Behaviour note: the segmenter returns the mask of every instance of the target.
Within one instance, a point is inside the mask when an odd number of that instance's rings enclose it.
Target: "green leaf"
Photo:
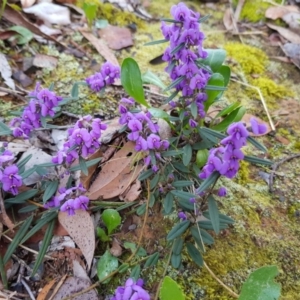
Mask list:
[[[71,92],[71,96],[73,100],[78,100],[79,98],[79,88],[78,83],[74,83],[74,85],[72,87]]]
[[[177,269],[178,267],[179,269],[182,259],[181,254],[177,255],[176,254],[172,254],[171,259],[171,263],[173,267]]]
[[[55,220],[52,220],[50,224],[49,224],[45,233],[44,239],[43,239],[41,248],[40,249],[32,271],[31,276],[34,276],[43,260],[49,246],[51,242],[51,240],[53,236],[53,232],[55,224]]]
[[[182,248],[183,248],[184,240],[181,238],[177,238],[174,242],[173,248],[172,251],[173,254],[177,255],[181,254]]]
[[[183,164],[186,166],[188,166],[190,163],[192,156],[192,148],[190,144],[188,144],[183,147]]]
[[[204,191],[220,177],[220,176],[219,172],[215,171],[211,174],[211,175],[202,182],[200,186],[197,190],[197,193],[200,193]]]
[[[141,174],[138,178],[138,180],[142,181],[148,178],[155,173],[152,171],[154,170],[150,169],[148,170],[147,170],[142,173]]]
[[[141,74],[139,67],[135,60],[131,58],[126,58],[123,62],[121,68],[121,81],[124,88],[127,93],[132,97],[140,104],[145,105],[143,106],[149,107],[149,105],[145,99],[142,81]]]
[[[254,164],[257,164],[269,166],[273,165],[273,162],[269,160],[262,159],[257,157],[249,156],[245,155],[244,158],[244,160]]]
[[[193,181],[181,180],[179,181],[174,181],[172,184],[173,187],[179,188],[183,187],[192,186],[194,184]]]
[[[236,222],[233,219],[228,216],[227,216],[223,214],[219,213],[220,224],[221,223],[229,224],[233,224]],[[210,220],[210,218],[209,211],[205,211],[201,214],[203,214],[203,216]]]
[[[121,223],[121,219],[120,215],[117,210],[111,209],[106,209],[102,214],[102,219],[108,230],[108,235],[110,235],[113,230],[118,227]]]
[[[165,92],[173,88],[178,84],[184,80],[185,78],[185,76],[180,76],[182,77],[179,77],[171,83],[168,87],[164,89],[164,93]]]
[[[85,159],[83,157],[79,156],[79,161],[80,169],[84,174],[85,175],[87,176],[88,174],[88,170]]]
[[[98,19],[97,21],[96,19],[95,26],[97,29],[102,29],[108,26],[109,24],[108,20],[104,19]]]
[[[129,242],[124,242],[124,245],[123,245],[125,249],[130,249],[133,254],[136,250],[137,248],[137,247],[135,243]]]
[[[154,118],[169,119],[170,115],[163,110],[158,108],[151,107],[151,108],[148,109],[148,110]]]
[[[186,297],[181,288],[177,283],[177,282],[172,279],[171,277],[167,276],[165,276],[160,289],[159,296],[161,300],[184,300],[187,298]]]
[[[176,169],[184,173],[188,173],[190,172],[189,168],[188,168],[183,164],[178,162],[174,162],[173,165]]]
[[[206,59],[200,61],[203,63],[210,66],[213,72],[218,72],[218,71],[222,65],[225,60],[226,56],[226,51],[222,49],[206,49],[204,50],[208,52],[208,55]]]
[[[0,255],[0,273],[3,286],[6,289],[8,289],[8,283],[7,279],[6,272],[3,260],[2,255]],[[1,19],[1,15],[0,17]]]
[[[196,119],[198,115],[198,108],[196,102],[192,102],[191,106],[190,107],[191,113],[194,119]]]
[[[182,209],[187,210],[194,211],[194,204],[189,201],[190,200],[178,199],[177,204],[178,202],[178,204]]]
[[[198,266],[202,267],[203,265],[203,259],[201,254],[197,248],[192,243],[188,242],[187,244],[186,242],[186,246],[189,254],[192,259]]]
[[[102,160],[102,158],[95,158],[97,159],[93,159],[89,161],[86,161],[85,163],[87,168],[88,168],[96,164]],[[74,166],[69,169],[71,171],[69,172],[77,171],[81,170],[81,166],[80,164],[75,166]]]
[[[186,231],[190,224],[190,222],[189,220],[185,220],[175,225],[168,234],[167,237],[167,241],[170,241],[180,236]]]
[[[214,231],[217,233],[215,234],[219,234],[220,230],[220,226],[219,211],[217,205],[217,204],[214,198],[210,195],[208,198],[208,206],[210,219],[212,223]]]
[[[27,213],[37,210],[39,207],[35,205],[28,205],[18,210],[18,213]]]
[[[196,163],[199,168],[203,167],[206,163],[208,159],[209,153],[210,152],[206,149],[202,149],[204,150],[198,150],[197,152],[196,159]]]
[[[157,174],[151,179],[150,184],[150,189],[152,190],[153,188],[157,187],[158,181],[159,183],[160,176],[161,175]]]
[[[136,214],[140,216],[143,215],[146,211],[146,203],[145,203],[141,205],[137,208],[136,213],[138,213]]]
[[[39,219],[35,226],[23,237],[20,243],[24,243],[32,236],[37,232],[44,226],[49,223],[54,219],[56,218],[58,213],[55,211],[50,211],[52,212],[45,213],[41,219]]]
[[[12,131],[7,125],[0,121],[0,127],[1,131],[12,132]]]
[[[171,157],[175,156],[173,157],[183,154],[183,151],[180,149],[176,150],[171,150],[163,152],[162,153],[162,157],[169,157],[173,156]]]
[[[218,113],[215,118],[222,117],[227,115],[237,108],[241,105],[239,102],[234,102],[236,103],[233,103],[228,106]]]
[[[162,81],[157,75],[152,72],[148,70],[147,72],[142,75],[142,81],[145,83],[150,83],[159,87],[162,89],[165,89],[166,87],[164,83]]]
[[[118,268],[118,272],[121,273],[123,273],[127,271],[129,268],[129,264],[128,263],[124,263]]]
[[[211,128],[212,130],[221,131],[226,131],[226,130],[230,124],[234,123],[232,122],[237,122],[241,120],[246,111],[246,108],[242,106],[240,107],[239,107],[226,116],[220,123],[216,125]]]
[[[208,138],[210,136],[217,137],[215,138],[222,139],[226,137],[226,135],[216,131],[209,128],[203,127],[202,126],[199,130],[200,135]]]
[[[24,27],[20,26],[13,26],[7,29],[8,30],[13,31],[19,34],[17,37],[17,44],[22,45],[26,44],[27,43],[32,39],[33,39],[33,33],[31,31]]]
[[[136,255],[142,257],[147,256],[147,253],[145,249],[141,247],[139,247],[137,252]]]
[[[132,278],[136,281],[138,280],[140,276],[141,268],[139,264],[135,266],[132,269],[130,276],[130,278]]]
[[[25,166],[28,161],[32,158],[32,154],[31,154],[27,156],[16,164],[19,169],[20,169]]]
[[[118,269],[118,259],[110,254],[109,250],[107,250],[102,256],[99,260],[97,266],[97,273],[99,280],[103,280],[106,277],[111,273]],[[108,283],[110,279],[110,278],[106,280],[102,283]]]
[[[204,103],[205,107],[205,111],[209,110],[208,109],[213,103],[217,97],[221,92],[220,90],[208,90],[206,91],[207,95],[207,99]],[[220,87],[224,87],[224,78],[221,74],[217,73],[216,73],[212,75],[207,84],[207,85],[212,86]]]
[[[278,266],[266,266],[258,269],[252,273],[250,275],[246,281],[243,285],[240,295],[238,299],[241,300],[278,300],[280,296],[281,290],[281,285],[275,282],[274,279],[279,273],[277,267]]]
[[[96,230],[98,238],[103,242],[106,242],[110,240],[110,238],[109,238],[104,230],[105,229],[103,229],[99,227],[97,227],[97,230]]]
[[[45,190],[43,197],[43,203],[47,203],[45,202],[47,201],[54,195],[57,190],[59,183],[59,181],[57,180],[55,181],[50,181],[48,184],[46,189]]]
[[[249,142],[258,149],[264,152],[267,152],[267,150],[263,145],[256,141],[253,137],[249,136],[247,138],[248,143]]]
[[[154,206],[156,199],[154,194],[152,192],[149,199],[149,207],[152,208]]]
[[[25,221],[17,232],[12,241],[9,245],[3,258],[3,261],[4,265],[7,263],[17,247],[19,246],[20,242],[25,235],[27,231],[33,220],[33,215],[30,216],[30,217],[25,220],[27,221]]]
[[[208,230],[212,230],[214,229],[212,224],[211,220],[204,220],[202,221],[198,221],[198,224],[200,228]],[[220,230],[222,230],[228,228],[228,223],[220,222]]]
[[[20,204],[25,202],[29,199],[33,198],[38,192],[38,190],[36,189],[33,189],[26,191],[19,194],[13,198],[9,198],[5,200],[5,203]]]
[[[177,190],[172,190],[171,193],[175,196],[182,199],[186,200],[190,200],[191,198],[195,198],[195,194],[193,194],[188,192]]]
[[[199,240],[201,245],[202,244],[201,242],[201,238],[204,244],[210,245],[214,244],[214,240],[212,236],[206,231],[200,228],[199,229],[198,231],[198,226],[194,226],[190,228],[191,233],[198,245],[199,245]],[[200,230],[201,237],[200,235],[199,235],[199,230]]]
[[[86,18],[88,21],[89,26],[91,27],[93,21],[96,17],[97,13],[97,5],[95,3],[85,2],[83,4],[83,10],[85,14]]]
[[[144,44],[144,46],[147,46],[159,44],[169,42],[167,39],[161,39],[163,40],[158,40],[149,42]]]
[[[231,70],[229,66],[223,65],[222,65],[218,71],[218,73],[220,73],[224,78],[224,86],[227,87],[229,83],[231,74]]]
[[[36,172],[37,168],[35,165],[34,167],[27,170],[21,173],[20,172],[20,176],[21,176],[23,180],[31,175],[35,172]]]
[[[165,211],[166,215],[167,214],[171,213],[173,209],[173,205],[174,199],[173,195],[169,192],[170,193],[167,193],[164,200],[163,201],[163,207]]]
[[[156,252],[151,255],[149,257],[146,261],[144,267],[145,268],[155,266],[157,263],[159,258],[159,254],[160,253]]]

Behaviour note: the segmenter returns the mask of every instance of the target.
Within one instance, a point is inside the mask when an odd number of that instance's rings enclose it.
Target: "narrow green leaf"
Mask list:
[[[129,268],[129,264],[128,263],[124,263],[118,268],[118,272],[121,273],[123,273],[127,271]]]
[[[210,219],[212,223],[213,227],[214,230],[216,234],[219,234],[220,230],[220,225],[219,212],[216,201],[215,200],[213,197],[213,196],[210,195],[208,198],[208,206]]]
[[[164,104],[169,103],[171,101],[178,95],[179,91],[180,90],[177,90],[173,92],[164,102]]]
[[[162,18],[159,20],[172,23],[179,23],[177,24],[183,23],[181,21],[177,21],[173,19],[166,18]]]
[[[241,105],[239,102],[234,102],[236,103],[233,103],[228,106],[222,110],[217,114],[215,118],[222,117],[227,115],[237,108]]]
[[[172,229],[168,234],[167,237],[167,241],[170,241],[180,236],[186,231],[190,224],[190,222],[189,220],[185,220],[185,221],[179,223],[175,225]]]
[[[37,210],[39,207],[35,205],[27,205],[27,206],[22,208],[18,210],[18,213],[27,213]]]
[[[74,85],[72,87],[71,92],[71,96],[73,100],[78,100],[79,96],[79,90],[78,83],[74,83]]]
[[[182,238],[177,238],[174,242],[172,253],[176,255],[182,254],[181,253],[183,247],[184,241]]]
[[[17,38],[17,44],[23,45],[28,43],[33,37],[33,33],[29,30],[26,28],[22,26],[13,26],[7,29],[8,30],[13,31],[19,34],[19,36]]]
[[[275,282],[274,279],[279,273],[277,267],[278,266],[265,266],[258,269],[252,273],[250,275],[246,281],[243,285],[239,298],[239,300],[252,300],[256,299],[267,300],[278,300],[280,296],[281,290],[281,285]]]
[[[226,135],[216,131],[209,128],[203,127],[202,126],[199,130],[200,135],[205,134],[205,138],[206,137],[209,135],[213,136],[219,139],[222,139],[226,137]]]
[[[178,162],[174,162],[173,165],[176,169],[184,173],[189,173],[190,171],[188,167],[183,164]]]
[[[57,211],[50,211],[52,212],[45,213],[42,218],[38,220],[35,226],[31,228],[29,232],[23,237],[20,243],[22,244],[24,243],[32,236],[37,232],[44,226],[49,223],[56,218],[58,214]]]
[[[171,257],[171,263],[174,268],[177,269],[179,268],[182,260],[181,254],[177,255],[173,253]]]
[[[194,204],[189,201],[190,200],[184,199],[178,199],[177,202],[180,207],[185,210],[194,211]]]
[[[144,46],[147,46],[159,44],[169,42],[167,39],[161,39],[163,40],[158,40],[145,43]]]
[[[222,65],[218,71],[224,78],[224,87],[227,87],[229,83],[231,74],[231,70],[229,66],[223,65]]]
[[[223,214],[219,213],[220,224],[221,223],[229,224],[233,224],[236,222],[233,219],[228,216],[227,216]],[[210,219],[209,211],[205,211],[201,214],[204,214],[202,215],[208,219]]]
[[[207,231],[200,228],[200,232],[201,236],[199,235],[199,231],[197,226],[194,226],[190,228],[191,233],[198,245],[199,245],[199,241],[201,245],[201,238],[204,244],[210,245],[214,244],[214,240],[213,238]]]
[[[226,56],[226,51],[222,49],[205,49],[205,50],[208,54],[207,58],[206,59],[201,61],[203,63],[210,66],[213,72],[218,72],[218,71],[222,65],[225,60]]]
[[[158,108],[151,107],[151,108],[147,109],[154,118],[169,119],[170,115],[163,110]]]
[[[108,230],[108,235],[110,235],[114,229],[118,227],[121,223],[121,219],[120,215],[117,210],[111,209],[107,209],[102,213],[101,217]]]
[[[45,202],[47,201],[54,195],[58,188],[59,182],[60,181],[56,180],[54,181],[50,181],[47,186],[44,192],[43,197],[43,203],[47,203]]]
[[[86,161],[85,163],[87,168],[88,168],[96,164],[102,160],[102,158],[95,158],[97,159],[93,159],[89,161]],[[81,168],[80,164],[75,166],[74,166],[70,168],[70,172],[72,172],[81,170]]]
[[[200,186],[197,190],[197,193],[200,193],[204,191],[212,184],[217,181],[217,180],[220,176],[220,174],[216,171],[214,171],[211,175],[202,182]]]
[[[188,242],[187,244],[186,242],[186,246],[189,254],[192,259],[198,266],[202,267],[203,265],[203,259],[201,253],[199,251],[192,243]]]
[[[0,255],[0,273],[3,286],[6,289],[8,289],[8,283],[6,273],[5,266],[3,260],[2,255]]]
[[[27,170],[21,173],[20,172],[20,176],[21,176],[23,180],[31,175],[35,172],[36,172],[37,168],[35,165],[34,167]]]
[[[122,64],[121,71],[121,81],[124,88],[127,93],[132,97],[140,104],[145,105],[143,106],[149,107],[149,105],[145,99],[143,86],[142,82],[141,73],[139,67],[137,63],[134,59],[130,58],[125,58]]]
[[[88,174],[88,170],[85,159],[83,157],[79,156],[79,161],[80,169],[84,174],[85,175],[87,176]]]
[[[171,150],[163,152],[162,151],[162,155],[161,153],[162,157],[171,157],[171,156],[173,157],[183,154],[183,150],[179,149],[177,150]]]
[[[149,207],[152,208],[154,206],[156,199],[155,195],[152,193],[151,194],[149,200]]]
[[[139,279],[141,271],[141,268],[139,264],[135,266],[132,269],[130,276],[130,278],[133,278],[136,282]]]
[[[27,156],[16,164],[19,169],[20,169],[25,166],[28,161],[32,158],[32,154],[31,154]]]
[[[149,257],[146,261],[144,267],[145,268],[155,266],[157,263],[159,258],[159,254],[160,253],[156,252],[151,255]]]
[[[46,231],[45,234],[44,238],[42,242],[42,245],[40,249],[32,271],[31,276],[34,276],[43,260],[49,246],[51,242],[51,240],[53,236],[53,231],[55,224],[55,220],[52,220],[48,226]]]
[[[161,286],[159,294],[160,300],[184,300],[187,298],[186,297],[181,288],[171,277],[167,276],[165,276]]]
[[[3,261],[4,265],[8,262],[10,258],[18,246],[19,246],[20,242],[25,235],[27,231],[33,220],[33,215],[31,215],[22,225],[18,231],[17,232],[11,243],[9,245],[3,258]]]
[[[191,113],[194,119],[196,119],[198,115],[198,108],[196,102],[192,102],[191,106],[190,107]]]
[[[192,186],[194,184],[193,181],[181,180],[179,181],[174,181],[172,184],[173,187],[179,188],[183,187]]]
[[[212,15],[208,15],[201,17],[198,21],[198,23],[202,23],[209,19],[211,16]]]
[[[169,54],[174,55],[175,54],[183,48],[184,48],[185,44],[186,43],[182,43],[178,45],[171,51],[171,53]]]
[[[211,220],[202,220],[204,221],[199,221],[198,224],[200,228],[207,230],[214,230]],[[222,230],[228,228],[228,224],[226,223],[220,222],[220,230]]]
[[[256,141],[253,137],[249,136],[247,138],[248,143],[249,142],[258,149],[264,152],[267,152],[267,150],[263,145]]]
[[[164,93],[165,92],[175,87],[176,86],[185,79],[185,76],[180,76],[182,77],[179,77],[175,80],[166,88],[164,89]]]
[[[19,194],[13,198],[9,198],[5,200],[5,203],[20,204],[25,202],[29,199],[33,198],[38,192],[38,190],[36,189],[33,189],[26,191]]]
[[[190,198],[195,198],[195,194],[189,193],[184,191],[176,190],[172,190],[171,193],[175,196],[182,199],[187,200],[192,199]]]
[[[167,193],[164,200],[163,201],[163,207],[165,211],[166,214],[168,214],[172,212],[173,208],[174,199],[173,195],[169,192],[170,193]]]
[[[182,160],[184,165],[187,166],[190,164],[192,157],[192,148],[190,144],[188,144],[183,147],[183,160]]]
[[[138,180],[142,181],[148,178],[155,173],[152,171],[154,170],[150,169],[148,170],[147,170],[140,174],[142,175],[139,175]]]
[[[217,97],[221,92],[220,90],[210,90],[211,88],[211,86],[222,88],[224,88],[224,78],[221,74],[217,73],[214,73],[209,80],[207,85],[206,87],[207,99],[204,103],[205,107],[205,111],[207,111],[209,107],[210,107]]]
[[[153,188],[157,187],[158,181],[159,183],[160,176],[161,175],[157,174],[151,179],[150,184],[150,189],[152,190]]]
[[[150,83],[155,85],[161,88],[161,89],[165,89],[166,87],[166,86],[158,76],[152,72],[148,70],[147,72],[142,75],[142,81],[145,83]]]
[[[203,140],[210,141],[214,145],[218,143],[218,141],[216,137],[214,136],[216,135],[214,135],[209,132],[203,130],[204,128],[202,127],[197,129],[199,130],[198,131],[200,135],[203,139]]]
[[[136,211],[137,215],[141,216],[142,215],[146,212],[146,203],[145,203],[141,205],[140,205]]]
[[[46,168],[47,167],[54,167],[58,165],[51,162],[48,163],[45,163],[37,165],[35,166],[44,167]]]
[[[1,131],[12,132],[12,130],[4,123],[0,121],[0,127]]]
[[[269,166],[273,165],[273,162],[269,160],[262,159],[257,157],[249,156],[245,155],[244,158],[244,160],[254,164],[259,164]]]

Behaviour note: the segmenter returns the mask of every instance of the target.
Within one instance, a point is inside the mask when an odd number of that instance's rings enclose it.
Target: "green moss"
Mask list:
[[[249,163],[243,160],[242,160],[240,164],[239,173],[238,171],[237,182],[240,184],[245,185],[249,182],[249,178],[250,168],[249,170],[250,165]]]
[[[265,2],[261,0],[246,0],[244,4],[241,12],[240,19],[245,20],[252,22],[258,22],[264,20],[265,20],[265,12],[268,8],[272,6],[272,4]],[[281,0],[272,0],[277,3],[281,3]],[[234,2],[236,6],[237,4],[238,0],[235,0]]]

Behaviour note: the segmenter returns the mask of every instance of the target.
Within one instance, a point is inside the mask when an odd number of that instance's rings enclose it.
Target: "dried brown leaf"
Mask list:
[[[99,175],[93,183],[88,191],[90,200],[95,200],[102,196],[105,199],[109,199],[118,196],[124,192],[135,180],[141,171],[143,167],[139,165],[133,167],[132,164],[134,160],[136,152],[134,149],[134,143],[128,141],[119,151],[115,153],[111,160],[106,163],[103,167]]]
[[[11,77],[12,75],[12,71],[10,66],[4,54],[2,53],[0,53],[0,74],[4,80],[7,86],[14,90],[15,90],[15,84]]]
[[[136,180],[121,196],[120,194],[120,199],[125,201],[127,202],[131,202],[137,200],[139,196],[140,195],[142,190],[141,189],[141,182],[138,180]]]
[[[38,300],[45,300],[49,298],[50,297],[47,297],[51,289],[53,288],[57,281],[57,278],[56,278],[52,280],[45,285],[39,293],[37,299]]]
[[[54,69],[56,66],[58,62],[58,60],[56,57],[47,55],[40,54],[36,54],[33,60],[32,64],[36,67],[45,68]]]
[[[21,0],[22,9],[23,8],[27,8],[32,6],[36,1],[37,0]]]
[[[123,28],[115,26],[109,25],[104,28],[99,30],[100,37],[104,39],[109,47],[110,48],[114,50],[120,50],[122,49],[133,45],[132,33],[131,32],[128,28]]]
[[[266,10],[265,15],[265,17],[271,19],[275,20],[279,18],[281,18],[286,14],[292,12],[299,12],[299,10],[297,6],[289,5],[285,6],[280,6],[270,7]]]
[[[122,248],[119,243],[116,239],[113,239],[112,246],[110,249],[110,252],[113,256],[118,257],[122,255]]]
[[[90,32],[83,29],[79,29],[79,30],[84,37],[94,46],[99,53],[101,55],[108,61],[113,64],[117,66],[119,66],[118,60],[103,40],[96,37]]]
[[[105,122],[107,126],[107,128],[101,135],[101,143],[106,144],[110,142],[122,127],[119,122],[119,118],[115,118],[107,122]]]
[[[300,68],[300,46],[299,44],[289,43],[285,43],[287,44],[283,45],[282,50],[284,51],[285,55],[289,57],[294,64],[299,68]]]
[[[283,37],[287,40],[291,42],[296,44],[300,44],[300,35],[286,28],[278,26],[268,23],[267,22],[267,26],[272,29],[275,30]]]
[[[65,212],[59,212],[58,217],[60,223],[67,231],[71,237],[77,245],[81,250],[86,260],[88,265],[88,269],[90,269],[92,263],[95,247],[95,241],[94,228],[92,219],[87,211],[81,210],[76,210],[74,216],[70,216]]]
[[[231,8],[227,8],[225,11],[223,18],[223,23],[226,29],[226,30],[230,31],[234,29],[234,26],[232,18],[232,10]]]
[[[70,296],[73,294],[77,293],[89,287],[90,286],[90,282],[76,277],[68,277],[58,291],[56,295],[53,298],[53,300],[60,300]],[[81,296],[72,297],[73,300],[98,300],[99,298],[95,289],[92,290],[80,295]]]

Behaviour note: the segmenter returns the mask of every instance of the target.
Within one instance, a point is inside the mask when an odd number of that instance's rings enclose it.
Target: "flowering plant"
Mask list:
[[[162,22],[161,28],[164,40],[151,42],[147,45],[164,42],[170,43],[162,57],[167,63],[166,71],[170,77],[171,83],[165,90],[168,94],[166,102],[170,107],[167,111],[157,108],[151,107],[145,98],[140,70],[136,62],[130,57],[123,61],[121,70],[108,62],[104,64],[99,72],[87,78],[84,83],[94,92],[99,92],[120,77],[123,87],[129,96],[120,100],[119,108],[121,131],[126,132],[128,140],[134,142],[136,152],[142,153],[144,170],[139,177],[139,181],[149,180],[150,202],[142,204],[137,210],[138,215],[144,214],[147,206],[151,207],[158,201],[162,202],[163,214],[176,216],[176,222],[166,237],[171,253],[171,263],[174,268],[179,268],[182,264],[182,253],[185,248],[193,261],[199,266],[203,265],[202,253],[205,252],[205,244],[210,245],[215,242],[209,231],[213,230],[217,234],[235,221],[219,212],[216,197],[225,197],[227,192],[224,186],[215,188],[220,177],[234,178],[238,172],[241,160],[259,164],[271,165],[270,161],[244,154],[242,148],[249,142],[262,151],[267,150],[250,136],[248,130],[241,121],[246,110],[238,102],[231,104],[213,115],[211,107],[219,101],[230,80],[230,68],[224,64],[226,52],[219,49],[203,49],[205,35],[200,29],[200,23],[207,19],[187,8],[182,2],[172,7],[171,12],[173,19],[167,19]],[[77,209],[88,210],[89,200],[81,183],[75,186],[72,176],[74,171],[80,170],[87,175],[89,166],[98,163],[100,159],[85,160],[101,146],[101,133],[108,127],[101,120],[88,115],[79,119],[73,127],[68,129],[68,135],[62,149],[53,155],[51,162],[33,167],[25,171],[24,167],[31,157],[26,158],[15,164],[16,159],[6,143],[2,143],[0,155],[0,186],[5,194],[6,204],[21,203],[33,197],[41,190],[43,206],[49,210],[47,216],[26,235],[26,240],[45,224],[55,218],[58,210],[74,215]],[[72,89],[70,98],[59,97],[52,91],[52,87],[43,90],[39,83],[33,92],[29,94],[30,101],[20,115],[12,120],[10,127],[0,122],[1,134],[28,139],[36,129],[53,127],[47,121],[58,116],[62,105],[78,96],[78,82]],[[150,299],[149,295],[142,287],[144,282],[136,279],[140,276],[136,273],[134,278],[127,280],[124,287],[119,287],[112,299]],[[36,189],[18,194],[22,181],[35,172],[42,176],[41,184]],[[47,167],[63,166],[63,171],[55,179],[48,174]],[[154,266],[158,260],[158,255],[154,252],[145,263],[145,267]],[[253,132],[262,134],[265,130],[264,126],[252,120]],[[69,177],[67,185],[59,188],[60,180],[65,176]],[[159,124],[164,124],[169,134],[163,135]],[[10,192],[15,199],[7,199]]]

